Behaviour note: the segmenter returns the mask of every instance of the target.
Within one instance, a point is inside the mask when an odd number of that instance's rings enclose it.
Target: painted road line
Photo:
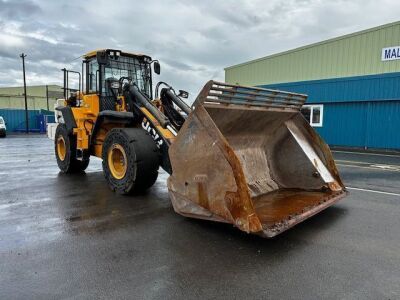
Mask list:
[[[359,155],[357,154],[364,155],[378,156],[391,157],[395,157],[400,158],[400,152],[399,155],[391,154],[384,154],[372,153],[358,152],[344,151],[332,150],[332,152],[337,153],[343,153],[352,154]]]
[[[365,162],[356,161],[348,160],[344,160],[336,159],[335,162],[346,163],[355,164],[359,164],[370,165],[375,164],[377,163]]]
[[[391,169],[379,167],[365,166],[356,165],[348,164],[344,164],[339,163],[335,164],[338,166],[349,167],[361,168],[368,169],[384,171],[395,172],[400,172],[400,168],[391,168]]]
[[[395,196],[399,196],[400,198],[400,194],[396,193],[387,192],[374,190],[365,189],[352,187],[345,187],[350,190],[355,190],[359,191],[375,193],[389,195]]]
[[[342,163],[342,165],[353,165],[351,166],[362,165],[360,166],[366,165],[370,167],[385,169],[392,170],[400,170],[400,165],[396,164],[387,164],[377,163],[365,162],[346,160],[341,160],[337,159],[339,160],[335,160],[335,162]]]
[[[400,166],[396,165],[392,165],[376,164],[372,164],[371,167],[373,167],[389,170],[396,170],[400,171]]]
[[[388,164],[372,162],[365,162],[349,160],[344,160],[336,159],[335,162],[346,163],[354,164],[371,165],[389,166],[400,167],[400,164]]]

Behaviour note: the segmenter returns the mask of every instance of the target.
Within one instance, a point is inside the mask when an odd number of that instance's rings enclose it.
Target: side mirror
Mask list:
[[[153,65],[154,71],[155,73],[159,75],[160,73],[160,65],[158,61],[154,61],[154,67]]]
[[[178,96],[182,98],[186,98],[186,100],[189,96],[189,93],[188,92],[183,90],[179,90],[179,92]]]

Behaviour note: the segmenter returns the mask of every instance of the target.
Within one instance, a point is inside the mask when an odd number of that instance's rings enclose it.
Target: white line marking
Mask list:
[[[375,163],[367,162],[354,161],[348,160],[341,160],[337,159],[336,161],[335,159],[335,162],[344,163],[348,163],[352,164],[351,163],[370,165],[374,164]]]
[[[382,171],[393,172],[400,172],[400,170],[399,169],[395,169],[391,168],[391,169],[379,167],[363,166],[347,164],[342,164],[338,163],[335,165],[347,167],[352,167],[368,169],[378,170]]]
[[[388,195],[399,196],[400,198],[400,194],[396,193],[386,192],[374,190],[365,189],[352,187],[346,187],[347,189],[352,190],[362,191],[367,192],[383,194]]]
[[[342,160],[334,160],[340,164],[341,162],[343,166],[344,165],[355,165],[359,164],[362,165],[366,165],[370,167],[372,167],[384,169],[396,170],[400,170],[400,165],[383,164],[379,163],[363,162],[356,161]]]
[[[400,152],[399,155],[382,154],[374,153],[357,152],[345,151],[332,150],[332,152],[337,153],[344,153],[351,154],[370,155],[380,156],[391,157],[395,157],[400,158]]]
[[[386,165],[378,164],[374,164],[370,166],[373,167],[389,170],[396,170],[400,171],[400,166],[392,165]]]
[[[372,165],[389,166],[400,167],[400,164],[388,164],[373,162],[363,162],[359,161],[345,160],[336,159],[335,162],[345,163],[356,164]]]

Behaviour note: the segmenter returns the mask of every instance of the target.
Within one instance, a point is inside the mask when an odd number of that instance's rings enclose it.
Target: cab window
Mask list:
[[[89,93],[94,93],[98,91],[99,81],[98,75],[99,73],[99,66],[96,59],[92,59],[89,63],[88,61],[89,67],[88,73]]]

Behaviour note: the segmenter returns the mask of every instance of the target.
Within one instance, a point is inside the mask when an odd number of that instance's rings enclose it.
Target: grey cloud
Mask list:
[[[14,58],[15,58],[15,51],[11,50],[13,49],[2,47],[0,47],[0,58],[2,61],[7,59]],[[5,66],[2,62],[1,67],[4,68],[5,68]]]
[[[0,0],[0,17],[5,19],[14,20],[22,20],[26,18],[34,15],[40,12],[41,11],[40,7],[31,1],[8,1]]]

